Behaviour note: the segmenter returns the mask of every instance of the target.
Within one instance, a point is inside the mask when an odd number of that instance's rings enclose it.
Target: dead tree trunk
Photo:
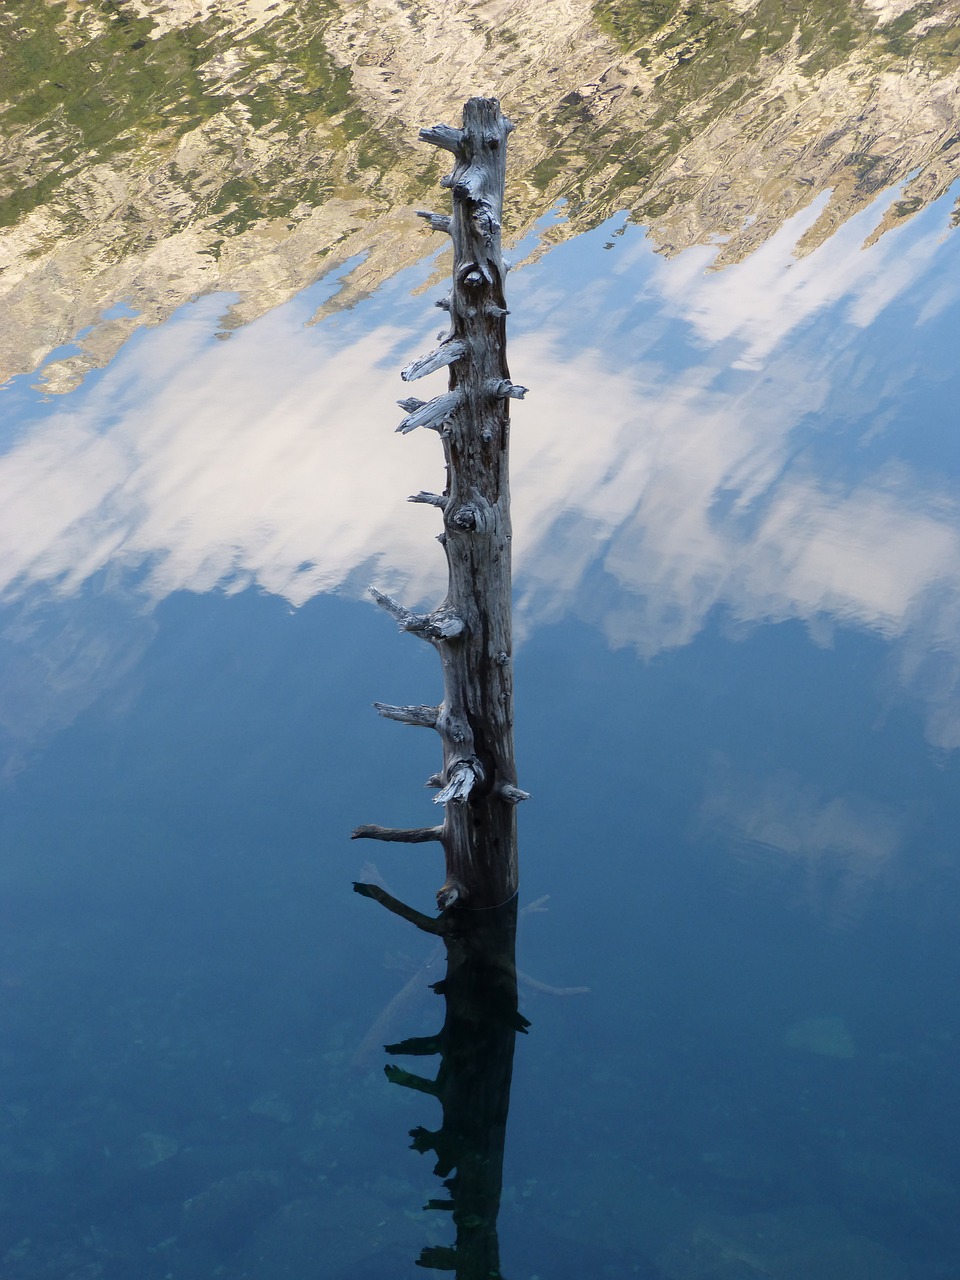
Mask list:
[[[447,465],[443,494],[421,492],[409,500],[440,508],[449,574],[447,597],[430,613],[418,616],[373,588],[373,595],[401,626],[435,645],[443,666],[444,696],[440,707],[375,705],[382,716],[438,731],[443,745],[443,770],[431,780],[445,814],[441,825],[405,831],[371,826],[357,828],[353,836],[407,842],[439,840],[445,852],[446,880],[437,895],[438,907],[486,908],[503,904],[515,895],[518,886],[516,804],[527,796],[518,789],[514,758],[511,617],[511,535],[508,470],[509,400],[522,397],[526,389],[512,383],[507,366],[504,282],[506,271],[501,252],[501,228],[507,136],[513,126],[501,113],[498,100],[474,98],[465,103],[462,128],[439,125],[421,130],[421,139],[453,153],[454,171],[440,183],[452,191],[453,216],[421,213],[434,229],[451,235],[454,254],[452,290],[438,305],[449,313],[450,327],[437,349],[403,369],[401,376],[409,382],[445,367],[449,370],[448,390],[428,401],[410,398],[399,403],[407,414],[397,429],[403,434],[422,426],[439,432]],[[357,887],[397,911],[399,904],[381,892]]]

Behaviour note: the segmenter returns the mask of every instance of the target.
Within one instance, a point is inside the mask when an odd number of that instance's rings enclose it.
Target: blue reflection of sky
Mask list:
[[[950,656],[935,696],[952,698],[959,649],[953,619],[960,605],[960,521],[955,490],[957,373],[948,348],[958,320],[956,239],[945,235],[948,198],[863,249],[882,211],[866,209],[815,251],[797,260],[793,247],[819,211],[806,209],[741,265],[712,273],[710,248],[694,249],[667,263],[652,252],[641,228],[615,222],[553,249],[512,277],[512,370],[533,392],[515,411],[513,464],[520,634],[570,613],[590,618],[614,645],[631,644],[647,655],[690,641],[716,606],[744,624],[797,617],[823,634],[835,622],[866,626],[901,644],[908,682],[930,646]],[[138,332],[112,363],[70,395],[41,402],[21,378],[8,391],[8,447],[0,459],[0,584],[7,602],[49,589],[62,598],[99,573],[137,575],[139,596],[157,601],[172,591],[257,586],[299,604],[321,591],[358,589],[371,577],[418,600],[441,590],[444,566],[426,537],[429,516],[404,504],[407,494],[440,482],[435,441],[394,437],[397,367],[428,347],[443,315],[428,308],[438,251],[347,312],[308,323],[338,285],[333,277],[221,342],[225,300],[209,297],[182,310],[162,330]],[[939,711],[931,735],[945,747],[960,743],[960,711]]]
[[[532,341],[552,341],[553,383],[555,439],[536,438],[537,458],[529,458],[522,420],[515,434],[520,461],[517,485],[522,549],[525,515],[538,500],[522,489],[526,473],[537,472],[539,496],[562,487],[549,481],[576,456],[562,523],[537,512],[532,575],[521,577],[521,617],[555,616],[558,601],[601,624],[612,643],[632,643],[648,654],[692,639],[713,607],[722,606],[742,623],[800,617],[823,637],[834,622],[866,626],[911,648],[929,643],[950,649],[957,596],[956,367],[948,352],[956,319],[955,242],[944,235],[949,200],[863,250],[859,248],[878,216],[868,210],[806,259],[791,257],[801,218],[740,267],[705,275],[709,251],[693,250],[676,263],[662,264],[645,251],[638,234],[620,241],[612,257],[623,256],[608,306],[594,296],[605,265],[599,236],[554,251],[592,255],[597,269],[590,286],[556,304]],[[569,315],[599,316],[585,354]],[[584,384],[597,394],[573,431],[570,408]],[[930,732],[944,746],[958,739],[940,709]],[[952,700],[952,675],[936,697]],[[555,579],[567,574],[566,593]]]
[[[525,997],[534,1026],[518,1052],[502,1223],[506,1271],[578,1278],[599,1259],[621,1276],[624,1258],[670,1257],[671,1234],[706,1212],[773,1232],[799,1204],[798,1240],[861,1239],[924,1265],[955,1250],[956,1148],[941,1139],[956,1117],[956,761],[926,748],[956,746],[960,709],[954,369],[947,357],[958,313],[944,203],[862,252],[867,216],[808,258],[791,260],[799,222],[760,260],[711,275],[707,251],[664,263],[636,227],[605,229],[554,249],[513,277],[513,376],[533,389],[514,413],[519,780],[534,796],[521,812],[524,899],[551,893],[550,914],[524,922],[522,967],[543,981],[593,987],[581,1004]],[[441,475],[436,440],[392,435],[401,364],[426,349],[441,319],[420,289],[437,269],[436,254],[348,312],[311,323],[335,281],[219,341],[228,299],[205,299],[129,342],[112,365],[69,396],[42,401],[19,383],[0,471],[4,603],[0,621],[0,732],[5,750],[0,976],[8,985],[9,1096],[27,1117],[11,1140],[24,1163],[54,1151],[42,1180],[9,1186],[20,1234],[83,1233],[109,1211],[142,1251],[177,1237],[184,1201],[242,1168],[279,1169],[311,1228],[362,1190],[377,1216],[331,1224],[328,1240],[365,1241],[369,1222],[401,1223],[407,1272],[427,1230],[418,1209],[436,1188],[404,1141],[426,1105],[346,1066],[375,1015],[405,980],[381,956],[417,948],[401,922],[370,914],[348,889],[370,852],[345,838],[357,821],[420,825],[433,809],[419,783],[437,765],[433,736],[376,720],[367,703],[430,701],[439,688],[434,654],[349,597],[371,579],[417,599],[442,588],[435,514],[403,500]],[[373,854],[394,891],[425,905],[438,881],[438,856],[376,847]],[[143,1170],[141,1144],[159,1135],[180,1145],[176,1161]],[[811,1026],[835,1030],[841,1056],[801,1043]],[[923,698],[924,723],[897,705],[893,684]],[[249,1257],[276,1256],[253,1223]],[[150,1222],[123,1208],[131,1184]]]

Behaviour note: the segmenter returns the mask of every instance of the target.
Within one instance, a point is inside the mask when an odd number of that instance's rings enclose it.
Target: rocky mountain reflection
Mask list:
[[[742,260],[799,211],[817,208],[796,248],[808,252],[884,190],[903,184],[870,236],[875,239],[945,193],[957,173],[960,145],[956,3],[948,0],[911,7],[902,0],[680,4],[603,0],[532,6],[524,1],[391,4],[378,0],[129,0],[125,4],[75,5],[26,0],[0,12],[0,316],[0,376],[31,372],[44,361],[44,389],[64,392],[111,357],[137,326],[158,324],[192,296],[219,290],[237,293],[227,324],[239,326],[291,297],[332,267],[352,264],[337,305],[349,304],[419,257],[423,241],[409,234],[409,209],[428,200],[440,170],[414,143],[421,123],[451,117],[466,92],[497,92],[521,124],[513,148],[510,232],[518,238],[561,200],[568,216],[549,237],[563,240],[627,210],[667,256],[693,245],[718,244],[714,266]],[[422,74],[426,47],[432,74]]]

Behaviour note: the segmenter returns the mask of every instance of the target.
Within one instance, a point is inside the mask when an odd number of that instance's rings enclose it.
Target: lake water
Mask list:
[[[441,691],[437,657],[371,605],[368,582],[415,606],[441,598],[445,576],[437,513],[405,498],[442,485],[442,455],[433,434],[396,435],[401,366],[432,347],[448,258],[410,209],[446,199],[404,113],[457,116],[450,103],[495,87],[520,126],[511,140],[510,370],[531,392],[512,412],[516,665],[521,891],[518,951],[526,1035],[517,1037],[499,1223],[501,1270],[511,1280],[956,1280],[960,1275],[960,417],[960,267],[950,31],[939,8],[810,10],[676,11],[661,33],[643,5],[465,7],[292,5],[153,5],[86,13],[28,4],[3,56],[21,71],[19,107],[0,116],[14,186],[1,227],[7,266],[0,470],[0,1274],[4,1280],[374,1280],[417,1276],[421,1249],[451,1242],[430,1158],[409,1150],[409,1130],[436,1121],[436,1102],[388,1083],[382,1044],[434,1031],[442,1019],[432,942],[351,891],[371,874],[426,911],[443,876],[435,847],[351,844],[358,823],[428,824],[436,739],[378,719],[370,703],[431,703]],[[434,101],[404,59],[407,40],[461,56]],[[708,69],[757,43],[746,78],[736,99]],[[77,93],[61,110],[51,65]],[[794,147],[770,141],[792,111]]]

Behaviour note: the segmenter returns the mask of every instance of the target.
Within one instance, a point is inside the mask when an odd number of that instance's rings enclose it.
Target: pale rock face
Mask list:
[[[670,201],[668,213],[654,222],[654,237],[668,256],[715,236],[727,237],[715,260],[715,267],[742,260],[767,240],[785,220],[812,204],[820,193],[829,191],[828,205],[797,246],[800,255],[823,243],[837,228],[874,199],[878,191],[904,181],[902,200],[921,207],[944,194],[957,177],[960,146],[948,143],[957,126],[960,78],[957,74],[932,82],[912,68],[904,74],[871,75],[870,67],[853,63],[824,75],[815,89],[798,83],[794,67],[770,71],[769,90],[756,98],[751,116],[726,115],[708,125],[648,190],[647,195]],[[901,220],[894,205],[873,238]],[[869,172],[858,171],[856,158],[862,156]],[[675,198],[686,189],[687,200]]]
[[[744,259],[796,213],[825,202],[797,249],[811,250],[885,188],[905,184],[873,238],[947,191],[960,169],[960,74],[944,60],[901,57],[868,33],[844,54],[794,39],[749,59],[743,75],[687,81],[711,52],[702,33],[684,30],[675,16],[639,50],[625,52],[599,24],[589,0],[489,0],[345,0],[338,11],[297,0],[135,0],[135,11],[152,19],[151,40],[210,21],[197,38],[210,55],[196,70],[210,113],[181,127],[177,84],[150,124],[127,129],[113,149],[60,160],[80,135],[56,109],[31,125],[0,125],[0,192],[29,191],[52,173],[58,185],[0,231],[0,380],[34,370],[57,347],[74,341],[77,351],[43,370],[44,388],[63,392],[110,358],[137,324],[157,324],[191,297],[220,290],[238,294],[227,326],[243,324],[282,302],[349,258],[362,260],[344,281],[334,305],[349,305],[436,244],[412,217],[417,207],[429,207],[443,161],[416,142],[421,125],[458,121],[461,102],[470,94],[496,94],[519,127],[512,136],[505,236],[519,239],[549,209],[564,201],[566,218],[546,239],[564,238],[629,209],[665,256],[702,243],[720,244],[714,267]],[[78,7],[66,12],[57,34],[70,49],[110,35],[109,20]],[[296,47],[307,37],[323,43],[344,107],[321,109],[335,89],[324,79],[317,88]],[[944,0],[914,29],[916,39],[956,21],[957,0]],[[290,99],[302,103],[299,113],[262,120]],[[737,46],[754,35],[748,14],[737,37]],[[110,315],[119,303],[132,315]]]
[[[129,7],[140,17],[152,19],[155,25],[151,34],[155,39],[168,32],[212,18],[225,19],[248,33],[290,9],[290,0],[189,0],[130,0]]]
[[[439,0],[426,0],[411,7],[394,0],[357,0],[346,6],[344,21],[330,30],[329,48],[341,63],[353,69],[355,89],[367,108],[420,125],[455,117],[466,95],[498,96],[519,123],[528,111],[538,114],[580,85],[601,76],[620,55],[609,39],[597,27],[588,0],[552,0],[549,5],[531,6],[527,0],[501,0],[479,5],[452,5]]]
[[[916,6],[914,0],[862,0],[863,5],[874,12],[881,24],[889,23]]]

